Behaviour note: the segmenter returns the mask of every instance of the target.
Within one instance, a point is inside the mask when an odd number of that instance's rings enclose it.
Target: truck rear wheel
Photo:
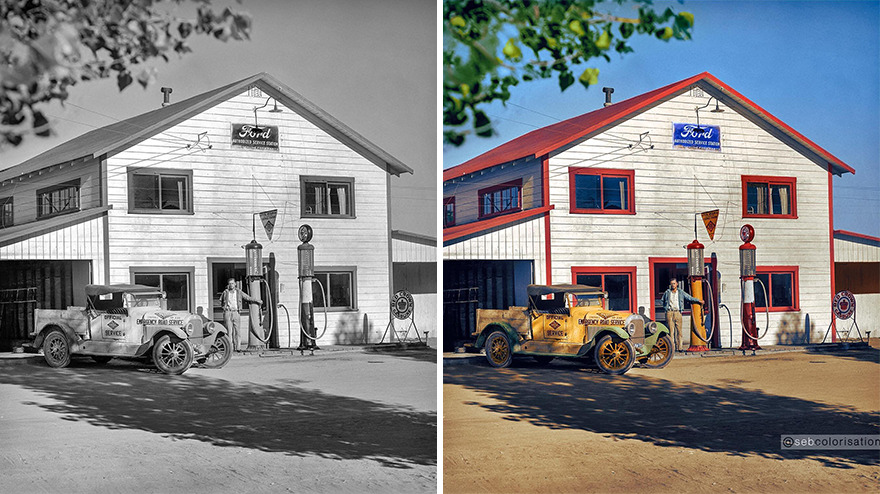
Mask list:
[[[494,331],[487,339],[485,345],[485,351],[487,359],[490,365],[497,368],[501,368],[508,367],[512,361],[512,353],[509,341],[504,333],[500,331]]]
[[[62,368],[68,366],[71,360],[70,345],[64,332],[59,329],[54,329],[49,332],[44,341],[42,346],[45,360],[50,367],[57,368]]]

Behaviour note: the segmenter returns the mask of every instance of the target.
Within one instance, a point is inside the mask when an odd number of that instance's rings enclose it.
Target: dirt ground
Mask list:
[[[880,351],[872,349],[834,353],[787,352],[769,355],[680,359],[661,370],[634,369],[622,377],[599,374],[558,360],[543,368],[527,358],[501,370],[481,365],[461,365],[444,367],[443,403],[443,492],[448,493],[602,492],[617,493],[648,492],[776,492],[805,493],[880,492],[880,451],[781,450],[781,434],[880,434]]]
[[[166,376],[143,364],[115,360],[104,366],[83,359],[64,369],[49,369],[41,358],[0,361],[0,493],[158,493],[187,492],[295,493],[437,492],[437,434],[436,355],[432,349],[419,352],[364,353],[355,351],[279,358],[235,357],[225,368],[216,370],[194,368],[179,376]]]

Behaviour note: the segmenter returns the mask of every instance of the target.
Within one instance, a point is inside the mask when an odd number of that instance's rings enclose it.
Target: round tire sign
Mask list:
[[[748,224],[744,224],[740,231],[740,237],[743,242],[751,242],[754,238],[754,228]]]
[[[398,319],[407,319],[412,315],[414,307],[414,301],[412,295],[405,290],[400,290],[394,294],[391,306],[391,311],[393,316]]]
[[[855,313],[856,301],[853,294],[849,291],[845,290],[837,293],[833,300],[833,311],[836,317],[840,319],[848,319]]]

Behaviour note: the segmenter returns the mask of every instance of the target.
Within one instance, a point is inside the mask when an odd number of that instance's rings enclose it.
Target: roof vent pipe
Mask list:
[[[162,106],[164,107],[170,105],[170,95],[172,92],[172,88],[168,87],[163,87],[162,86],[161,91],[163,94],[163,101]]]
[[[614,89],[610,87],[603,87],[603,89],[602,89],[605,94],[605,98],[604,107],[607,107],[612,105],[611,99],[611,95],[614,91]]]

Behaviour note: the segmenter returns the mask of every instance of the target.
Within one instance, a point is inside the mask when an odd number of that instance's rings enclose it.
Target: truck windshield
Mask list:
[[[156,294],[126,294],[127,307],[162,307],[162,298]]]

